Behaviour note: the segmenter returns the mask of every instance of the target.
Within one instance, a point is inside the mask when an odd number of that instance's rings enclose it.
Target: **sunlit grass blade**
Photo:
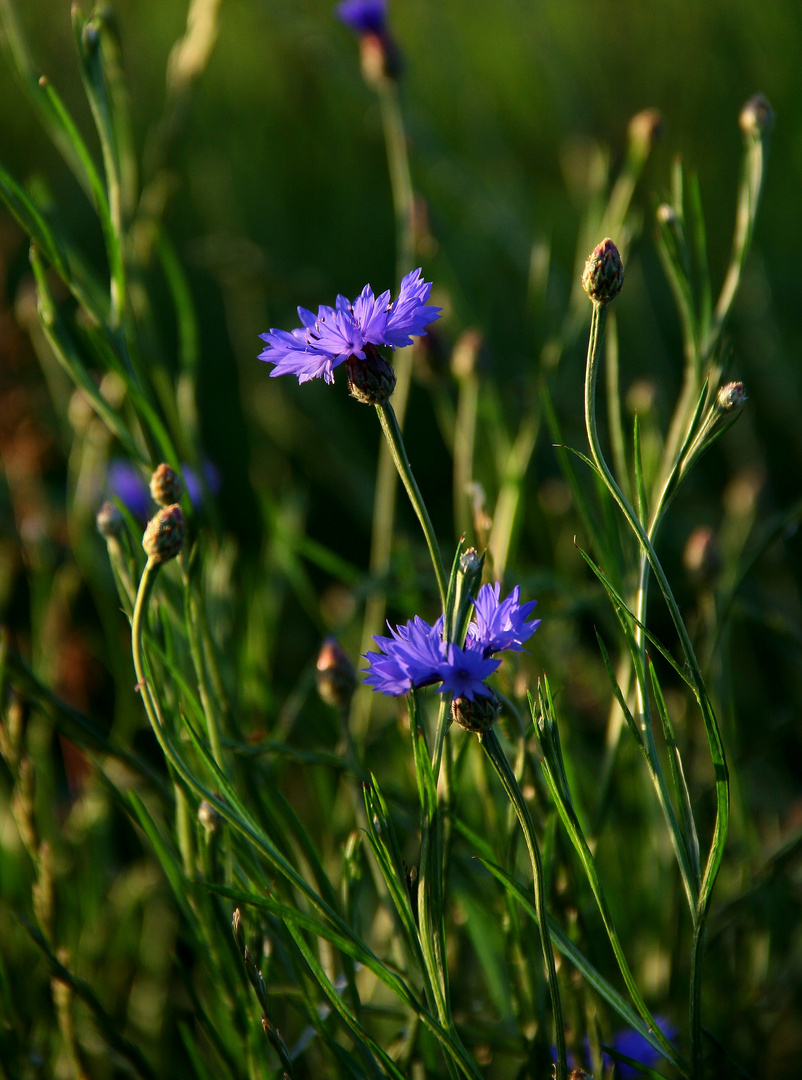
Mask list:
[[[587,552],[577,545],[577,549],[583,558],[605,589],[616,611],[630,619],[634,625],[640,627],[647,638],[667,661],[683,681],[693,689],[695,689],[693,681],[684,669],[673,657],[667,648],[646,626],[639,622],[634,613],[617,591],[604,573],[596,564]]]
[[[79,7],[75,5],[72,10],[72,18],[82,79],[100,143],[104,167],[110,220],[109,234],[118,246],[122,243],[125,233],[124,229],[121,180],[112,104],[106,85],[100,37],[107,32],[102,13],[95,13],[89,20],[85,19]],[[113,255],[109,251],[112,276],[110,325],[115,330],[120,327],[127,302],[127,285],[125,264],[121,255]]]
[[[669,760],[676,801],[679,811],[679,819],[686,850],[690,859],[696,884],[698,889],[700,874],[700,857],[698,836],[682,762],[673,727],[662,690],[651,657],[647,655],[647,662],[652,688],[669,754]]]
[[[25,191],[0,164],[0,194],[9,210],[24,231],[40,249],[48,261],[63,280],[70,281],[71,272],[61,240],[46,219],[44,215]]]
[[[368,828],[368,841],[378,864],[409,946],[424,976],[426,971],[420,946],[416,921],[412,906],[409,887],[393,823],[375,777],[371,775],[370,782],[363,785]]]
[[[608,651],[598,630],[596,630],[596,638],[614,695],[624,716],[628,726],[639,747],[643,750],[643,738],[639,727],[633,716],[620,688]]]

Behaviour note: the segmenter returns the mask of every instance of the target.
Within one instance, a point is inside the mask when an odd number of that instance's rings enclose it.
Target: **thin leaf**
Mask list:
[[[647,655],[647,664],[651,679],[652,687],[669,753],[669,760],[676,801],[679,809],[679,818],[686,850],[689,854],[697,888],[699,884],[700,870],[700,852],[697,832],[681,757],[664,697],[651,657]]]

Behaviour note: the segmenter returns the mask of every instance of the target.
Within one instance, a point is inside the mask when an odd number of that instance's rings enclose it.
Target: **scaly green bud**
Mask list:
[[[453,720],[464,729],[476,733],[488,732],[500,714],[500,704],[495,696],[476,695],[472,701],[463,696],[453,699],[451,710]]]
[[[390,397],[395,389],[396,377],[393,368],[371,343],[364,344],[365,359],[362,360],[352,354],[345,363],[351,396],[362,403],[374,405],[384,404]]]
[[[726,384],[719,389],[716,399],[716,409],[720,412],[726,414],[734,414],[742,408],[747,399],[743,382],[738,381]]]
[[[150,492],[153,499],[159,506],[166,507],[179,502],[183,491],[183,487],[180,476],[171,466],[165,463],[161,463],[152,474],[150,482]]]
[[[344,708],[349,705],[356,687],[356,674],[350,659],[335,638],[329,638],[324,643],[318,656],[316,678],[318,692],[323,701],[335,708]]]
[[[120,536],[124,529],[124,521],[123,516],[117,505],[112,501],[107,501],[102,504],[97,514],[96,521],[98,531],[103,537],[107,539]]]
[[[143,536],[142,546],[149,558],[157,563],[163,563],[177,557],[184,542],[185,528],[183,511],[178,503],[163,508],[150,520]]]
[[[598,245],[587,259],[582,277],[582,285],[589,298],[595,303],[607,303],[613,300],[621,290],[624,278],[624,267],[618,250],[612,239],[606,238]]]

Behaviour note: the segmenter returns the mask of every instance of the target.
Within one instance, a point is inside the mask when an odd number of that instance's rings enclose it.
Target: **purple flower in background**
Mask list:
[[[411,337],[424,335],[426,325],[439,317],[441,309],[427,303],[432,286],[421,279],[421,270],[417,269],[403,278],[397,300],[391,303],[389,290],[376,297],[370,285],[366,285],[354,303],[340,295],[334,308],[321,304],[316,315],[301,306],[298,311],[302,326],[290,332],[274,329],[259,336],[269,345],[258,357],[275,365],[270,377],[295,373],[300,384],[320,376],[328,383],[333,382],[335,368],[353,356],[365,361],[365,346],[403,347],[411,343]]]
[[[190,466],[182,465],[182,472],[186,493],[194,509],[198,509],[202,505],[204,494],[204,484],[210,495],[217,495],[221,487],[221,477],[219,469],[210,460],[203,460],[201,467],[200,474]]]
[[[117,498],[138,521],[144,521],[150,516],[153,506],[148,485],[141,472],[126,459],[114,459],[109,463],[106,479],[106,485],[109,496]]]
[[[374,637],[380,652],[367,652],[365,656],[369,664],[364,681],[375,690],[390,696],[398,696],[411,690],[440,682],[439,692],[449,692],[456,698],[493,697],[485,680],[499,668],[501,660],[492,658],[492,654],[509,649],[518,651],[539,625],[540,620],[526,621],[536,602],[519,604],[520,590],[517,586],[503,602],[499,603],[499,587],[484,585],[474,602],[475,616],[468,629],[464,647],[442,641],[443,617],[433,627],[419,617],[390,631],[391,637]]]
[[[386,0],[344,0],[336,6],[335,11],[338,18],[355,33],[360,35],[369,34],[380,36],[386,32]]]
[[[494,585],[484,584],[473,603],[475,610],[474,621],[469,625],[468,636],[482,648],[485,657],[504,650],[523,651],[523,643],[528,640],[540,625],[540,619],[527,621],[536,605],[537,600],[520,605],[520,587],[516,586],[504,601],[499,601],[500,585],[497,581]]]
[[[126,459],[113,459],[109,464],[106,476],[107,497],[118,499],[138,521],[144,522],[152,515],[154,506],[148,485],[140,470]],[[201,467],[202,480],[197,470],[187,465],[182,465],[181,470],[187,495],[193,507],[197,509],[202,505],[204,493],[204,484],[210,494],[215,495],[219,492],[221,484],[220,472],[211,461],[205,460]]]
[[[613,1038],[612,1048],[617,1052],[647,1067],[654,1067],[664,1056],[657,1050],[640,1034],[631,1028],[627,1028],[616,1033]],[[616,1075],[623,1080],[633,1080],[641,1075],[637,1070],[621,1062],[616,1062]],[[659,1016],[655,1018],[660,1029],[669,1040],[673,1040],[677,1033],[676,1028],[665,1018]],[[605,1054],[605,1062],[610,1062]]]
[[[614,1033],[612,1043],[612,1050],[649,1068],[654,1068],[664,1056],[657,1050],[639,1033],[631,1028],[626,1028]],[[607,1053],[603,1053],[603,1065],[606,1072],[615,1063],[615,1077],[619,1080],[635,1080],[643,1074],[622,1062],[615,1062]],[[674,1041],[678,1030],[664,1017],[657,1016],[655,1019],[661,1031],[668,1039]],[[590,1048],[589,1039],[585,1035],[584,1046],[586,1057],[590,1058]],[[569,1068],[577,1067],[573,1057],[569,1053]],[[552,1048],[552,1057],[556,1063],[556,1048]]]

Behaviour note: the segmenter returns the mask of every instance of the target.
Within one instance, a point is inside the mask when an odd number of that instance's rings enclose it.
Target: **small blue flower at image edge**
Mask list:
[[[509,650],[520,651],[539,625],[541,620],[529,620],[537,601],[520,604],[520,587],[516,586],[505,600],[500,600],[500,585],[483,585],[473,602],[475,614],[469,626],[464,647],[442,641],[443,621],[442,615],[433,626],[417,616],[408,623],[390,630],[390,636],[375,636],[374,640],[380,651],[365,654],[369,666],[365,674],[365,682],[375,690],[389,696],[399,696],[412,690],[440,682],[439,692],[449,692],[456,698],[493,697],[492,692],[485,682],[500,666],[501,660],[493,658],[495,653]]]
[[[412,336],[425,336],[427,325],[439,317],[441,309],[427,303],[433,285],[423,280],[419,268],[403,277],[397,299],[392,302],[389,290],[376,297],[370,285],[366,285],[354,303],[342,295],[338,296],[335,307],[320,305],[316,315],[302,306],[297,309],[302,326],[289,332],[272,328],[269,332],[258,335],[269,345],[258,357],[273,364],[272,377],[288,374],[296,375],[300,384],[315,378],[323,378],[328,384],[334,381],[334,369],[352,357],[365,360],[365,346],[384,346],[393,349],[402,348],[412,343]]]
[[[351,29],[354,33],[362,35],[367,34],[383,35],[386,30],[387,13],[385,0],[344,0],[335,7],[335,13],[341,22]]]

